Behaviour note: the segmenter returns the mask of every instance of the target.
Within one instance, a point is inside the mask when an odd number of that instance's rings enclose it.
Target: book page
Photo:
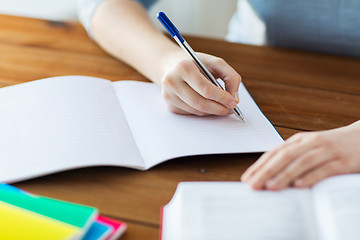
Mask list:
[[[320,236],[319,239],[334,240],[340,240],[344,239],[349,240],[356,240],[360,239],[360,173],[333,177],[324,180],[313,187],[312,192],[314,206],[314,210],[316,214],[317,223],[319,227]]]
[[[236,240],[240,239],[263,240],[300,240],[315,239],[316,235],[313,225],[312,215],[310,211],[311,207],[309,190],[300,190],[290,189],[279,192],[261,191],[254,191],[242,182],[184,182],[179,184],[173,199],[163,208],[162,240],[213,240],[217,239]]]
[[[101,79],[79,76],[66,76],[34,81],[0,89],[0,144],[1,148],[0,155],[0,182],[13,182],[62,170],[93,165],[126,165],[140,168],[143,164],[132,137],[110,81]]]
[[[114,87],[134,138],[142,155],[147,167],[153,166],[163,161],[173,158],[183,156],[206,154],[229,153],[260,152],[271,149],[284,141],[262,113],[250,96],[242,84],[239,91],[240,98],[240,102],[239,106],[245,118],[245,122],[243,122],[234,115],[228,116],[217,116],[201,117],[190,115],[182,115],[171,113],[167,108],[165,101],[162,99],[160,89],[157,85],[150,83],[128,81],[114,82]]]

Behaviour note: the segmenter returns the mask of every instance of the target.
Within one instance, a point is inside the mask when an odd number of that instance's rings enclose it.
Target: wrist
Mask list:
[[[163,54],[162,59],[161,57],[160,68],[161,78],[168,72],[176,66],[179,62],[187,57],[185,53],[180,47],[176,46],[175,47]]]

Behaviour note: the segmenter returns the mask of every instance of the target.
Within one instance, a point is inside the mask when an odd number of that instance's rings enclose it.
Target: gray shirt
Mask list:
[[[253,25],[254,19],[241,12],[242,8],[248,7],[247,12],[253,12],[259,20],[258,26],[252,26],[252,28],[261,29],[261,24],[263,24],[264,35],[258,32],[254,36],[253,41],[262,42],[255,38],[264,37],[264,43],[269,45],[306,50],[360,57],[360,0],[239,0],[238,9],[234,16],[230,25],[229,39],[233,41],[242,42],[246,40],[246,33],[241,33],[246,25],[249,26]],[[235,36],[245,36],[241,39]],[[240,30],[239,26],[243,27]],[[252,43],[248,40],[247,43]]]
[[[227,38],[231,41],[254,44],[265,44],[282,47],[313,51],[345,55],[349,56],[360,57],[360,0],[238,0],[238,8],[231,21],[229,27],[229,33]],[[102,2],[107,0],[79,0],[79,17],[87,30],[91,34],[91,17],[97,6]],[[136,0],[148,8],[155,0]]]

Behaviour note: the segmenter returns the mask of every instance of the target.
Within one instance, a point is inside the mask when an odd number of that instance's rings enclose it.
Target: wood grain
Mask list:
[[[317,88],[326,90],[353,94],[358,96],[360,91],[360,83],[359,79],[360,73],[360,59],[307,52],[285,49],[281,49],[269,47],[261,47],[241,45],[233,43],[224,43],[219,40],[206,40],[199,38],[189,38],[189,42],[196,51],[207,52],[223,58],[240,73],[243,77],[282,83],[289,85]]]
[[[343,92],[331,91],[321,89],[301,86],[287,85],[270,81],[251,79],[243,81],[256,102],[264,113],[275,126],[281,126],[295,129],[306,130],[324,130],[347,125],[354,122],[360,118],[360,95],[348,94]]]
[[[264,113],[285,139],[300,131],[328,129],[348,124],[360,118],[360,60],[358,59],[266,47],[259,47],[236,44],[213,39],[207,39],[188,36],[187,39],[195,50],[210,53],[223,58],[241,74],[249,91]],[[253,154],[237,154],[188,157],[171,160],[144,172],[120,167],[94,167],[67,171],[14,184],[30,192],[56,198],[94,206],[100,209],[101,213],[128,222],[129,228],[122,240],[143,239],[153,240],[158,239],[160,216],[160,208],[170,200],[179,181],[238,181],[244,170],[260,157],[259,153]],[[87,75],[109,79],[114,81],[127,79],[132,80],[147,81],[146,78],[124,63],[109,56],[90,39],[78,22],[52,22],[36,19],[0,15],[0,88],[37,79],[62,75]]]
[[[159,218],[160,208],[170,200],[179,181],[239,181],[241,173],[256,159],[261,155],[259,154],[235,154],[233,155],[220,155],[202,156],[182,158],[172,160],[144,172],[135,170],[117,167],[98,167],[81,169],[64,172],[16,184],[17,186],[30,192],[74,202],[80,202],[88,205],[97,206],[103,214],[115,216],[121,219],[128,219],[157,226],[159,225]]]

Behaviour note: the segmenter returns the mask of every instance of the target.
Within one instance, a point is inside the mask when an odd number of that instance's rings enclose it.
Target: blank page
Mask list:
[[[165,160],[182,156],[205,154],[230,153],[261,152],[271,149],[284,141],[262,113],[242,84],[239,89],[240,101],[239,106],[247,121],[243,122],[233,115],[229,116],[218,116],[202,117],[187,115],[180,115],[172,113],[168,110],[165,102],[161,96],[160,89],[157,85],[150,83],[128,81],[114,82],[114,87],[127,120],[132,133],[147,167],[151,167]]]
[[[110,81],[88,77],[74,76],[67,76],[40,80],[0,89],[0,144],[1,148],[0,155],[0,182],[12,182],[66,169],[95,165],[128,165],[140,168],[143,164],[124,117]]]

